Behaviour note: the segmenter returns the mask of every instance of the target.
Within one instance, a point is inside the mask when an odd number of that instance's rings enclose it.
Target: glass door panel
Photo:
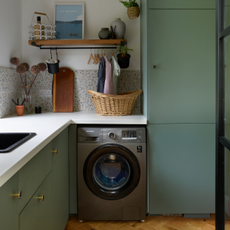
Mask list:
[[[224,69],[222,72],[224,76],[224,79],[223,84],[220,89],[221,89],[223,97],[222,99],[223,103],[223,112],[224,136],[224,140],[223,145],[225,146],[224,151],[224,165],[223,163],[224,171],[224,176],[223,174],[224,180],[224,209],[225,229],[228,229],[230,227],[229,223],[230,219],[230,154],[228,142],[230,143],[230,89],[230,35],[226,35],[224,38],[224,43],[223,50],[224,58],[222,66]],[[225,19],[229,16],[229,20],[225,21],[225,22],[230,24],[230,4],[227,8],[225,5]]]
[[[224,40],[224,55],[225,59],[224,62],[224,84],[223,88],[224,92],[224,116],[225,134],[225,138],[229,140],[230,140],[230,36],[226,36]]]
[[[228,220],[229,222],[230,218],[230,151],[227,149],[225,149],[225,190],[225,206],[224,210],[225,214],[225,220]],[[230,227],[229,223],[228,223],[225,221],[225,228],[228,229],[227,226]]]

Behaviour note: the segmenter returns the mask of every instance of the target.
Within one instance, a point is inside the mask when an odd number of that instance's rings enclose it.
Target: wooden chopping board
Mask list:
[[[71,69],[63,67],[61,68],[60,68],[58,73],[53,75],[53,112],[73,112],[73,107],[74,87],[74,73]]]

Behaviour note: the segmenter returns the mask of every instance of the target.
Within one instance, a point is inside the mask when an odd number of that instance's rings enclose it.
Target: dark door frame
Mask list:
[[[226,149],[230,150],[230,141],[225,138],[225,121],[224,123],[225,115],[225,50],[224,39],[230,35],[230,26],[224,29],[225,15],[225,0],[216,0],[216,204],[216,230],[225,230],[225,204],[224,206],[225,200],[225,151]]]

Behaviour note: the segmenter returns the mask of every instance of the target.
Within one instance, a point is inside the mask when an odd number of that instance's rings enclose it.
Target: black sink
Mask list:
[[[36,133],[0,133],[0,153],[6,153],[11,151],[28,140],[36,135]]]

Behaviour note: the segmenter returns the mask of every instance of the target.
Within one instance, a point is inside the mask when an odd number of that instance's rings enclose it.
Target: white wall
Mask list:
[[[128,47],[134,50],[131,54],[131,60],[129,70],[140,70],[140,17],[137,19],[129,19],[127,15],[127,9],[117,0],[84,0],[85,6],[85,39],[98,39],[98,33],[102,27],[110,27],[111,22],[118,18],[125,22],[126,26],[126,30],[125,39],[127,39]],[[28,45],[28,27],[31,23],[34,11],[46,13],[51,21],[53,22],[55,0],[22,0],[22,54],[24,61],[27,61],[31,65],[36,64],[49,58],[50,54],[49,50],[40,50],[39,48],[33,47]],[[64,66],[69,67],[75,70],[78,69],[97,69],[99,66],[92,64],[88,65],[87,63],[89,58],[90,50],[58,50],[58,54],[60,62],[60,66]],[[67,0],[63,0],[60,2],[72,2]],[[33,24],[36,18],[35,16]],[[139,4],[140,0],[137,1]],[[108,50],[107,52],[112,52]]]
[[[21,34],[22,36],[21,29],[21,0],[1,0],[0,3],[0,66],[5,67],[12,67],[12,66],[9,61],[12,56],[16,56],[20,58],[21,56]]]

